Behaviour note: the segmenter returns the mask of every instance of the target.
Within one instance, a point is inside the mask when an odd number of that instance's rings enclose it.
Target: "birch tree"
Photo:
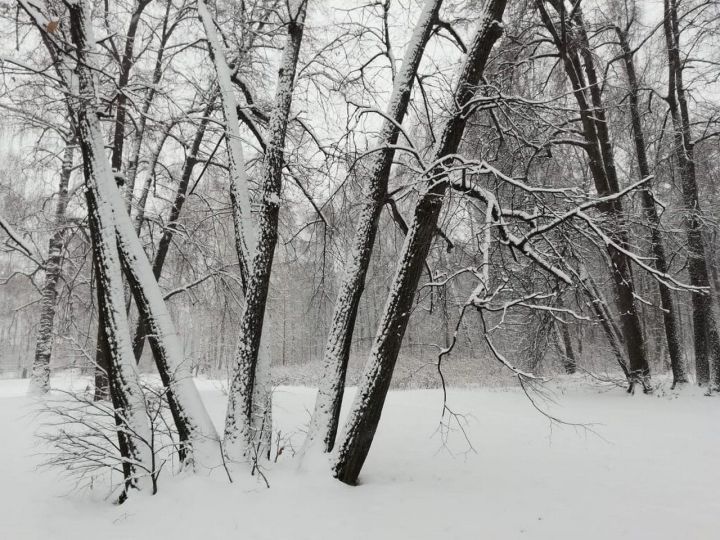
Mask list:
[[[66,235],[66,213],[68,201],[68,191],[71,174],[76,143],[73,138],[69,138],[66,143],[61,167],[56,206],[54,216],[54,230],[49,242],[47,259],[45,263],[45,281],[42,291],[42,304],[32,371],[29,389],[30,393],[42,394],[48,392],[50,387],[50,366],[54,337],[54,324],[57,300],[57,288],[62,270],[63,252]]]

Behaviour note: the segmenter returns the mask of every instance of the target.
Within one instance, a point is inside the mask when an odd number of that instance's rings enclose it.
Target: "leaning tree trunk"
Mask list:
[[[120,60],[120,69],[117,86],[116,113],[112,146],[111,165],[117,184],[122,185],[126,182],[122,174],[122,161],[125,139],[125,126],[127,115],[127,96],[126,91],[134,61],[133,55],[135,38],[142,14],[151,0],[137,0],[128,27],[123,54]],[[104,352],[107,348],[102,342],[106,337],[103,330],[105,322],[100,314],[96,342],[95,367],[95,400],[107,399],[107,371],[109,367],[108,359],[104,357]],[[127,207],[129,211],[132,199],[132,190],[127,195]]]
[[[54,337],[53,330],[57,299],[57,284],[61,274],[62,260],[62,253],[65,239],[66,223],[66,212],[68,201],[68,188],[72,169],[75,140],[67,140],[65,149],[61,169],[57,204],[54,217],[54,231],[49,241],[49,247],[45,270],[46,276],[42,291],[41,311],[34,359],[29,389],[30,393],[41,394],[48,392],[50,384],[50,362],[52,353]]]
[[[380,214],[386,201],[388,181],[402,122],[406,114],[418,68],[438,14],[442,0],[427,0],[406,51],[401,70],[394,81],[393,90],[374,152],[367,166],[367,182],[364,195],[366,199],[361,210],[351,251],[348,258],[351,262],[346,269],[335,304],[335,308],[323,355],[323,369],[317,397],[306,440],[306,451],[311,449],[316,441],[321,441],[324,452],[331,452],[335,442],[355,321],[376,236]]]
[[[249,274],[249,266],[252,260],[252,251],[256,243],[255,226],[252,218],[248,178],[245,165],[241,141],[237,102],[234,94],[231,69],[224,52],[223,42],[217,32],[214,21],[204,0],[198,0],[197,5],[198,14],[205,30],[208,46],[208,51],[215,67],[225,125],[224,135],[227,148],[228,166],[230,173],[230,194],[235,235],[235,240],[243,288],[247,287],[246,279]]]
[[[584,148],[588,157],[590,169],[598,195],[605,196],[619,192],[620,188],[617,176],[605,109],[602,101],[601,90],[583,20],[580,6],[575,6],[570,19],[565,11],[565,3],[559,0],[550,0],[560,17],[563,30],[559,33],[544,6],[544,0],[535,0],[543,22],[550,33],[561,58],[579,108],[584,137],[587,143]],[[599,208],[615,222],[610,236],[616,245],[608,244],[607,248],[611,264],[611,271],[621,326],[629,361],[629,391],[633,390],[635,384],[640,383],[645,391],[650,391],[649,381],[650,373],[639,313],[635,301],[635,290],[630,259],[623,251],[629,244],[627,225],[622,204],[619,200],[614,200]]]
[[[109,188],[114,188],[112,173],[105,153],[100,123],[95,110],[97,106],[93,78],[93,70],[89,54],[90,44],[87,39],[88,11],[83,1],[69,4],[71,37],[77,52],[77,68],[79,97],[72,106],[76,116],[78,138],[82,152],[90,230],[93,243],[93,257],[96,275],[99,306],[105,323],[105,339],[102,344],[109,366],[109,386],[115,412],[119,447],[122,457],[125,488],[120,500],[124,500],[130,489],[149,489],[153,473],[150,449],[150,428],[139,376],[133,358],[124,298],[121,267],[116,246],[113,204],[102,194]]]
[[[412,221],[401,252],[394,279],[370,356],[359,384],[359,388],[348,419],[341,435],[333,465],[333,475],[344,483],[355,484],[371,446],[380,418],[394,368],[407,326],[420,276],[435,233],[447,186],[448,169],[453,165],[452,155],[457,152],[470,113],[471,101],[481,80],[488,57],[496,41],[502,34],[502,18],[506,0],[487,0],[483,6],[477,31],[469,48],[453,97],[454,107],[439,139],[430,162],[434,164],[425,174],[427,185],[416,204]]]
[[[290,14],[291,19],[287,27],[288,34],[280,65],[274,108],[269,121],[267,142],[261,177],[262,186],[257,243],[249,270],[245,309],[241,321],[235,372],[230,386],[225,429],[224,449],[228,458],[237,461],[244,459],[255,460],[254,442],[259,433],[253,433],[254,417],[253,397],[256,393],[256,372],[274,253],[278,234],[278,224],[285,142],[299,52],[303,35],[307,4],[307,0],[302,0],[298,3],[288,3],[297,6],[296,15]],[[270,366],[264,365],[261,369],[265,370]],[[271,426],[262,426],[267,430]]]
[[[720,339],[712,306],[712,299],[709,293],[709,275],[702,233],[702,211],[699,203],[690,118],[683,80],[683,65],[680,55],[680,34],[676,0],[665,0],[664,27],[668,57],[669,83],[667,100],[674,126],[675,152],[680,171],[683,198],[686,214],[685,218],[688,252],[688,270],[690,285],[707,290],[703,292],[695,292],[692,296],[692,316],[693,320],[696,378],[698,384],[703,385],[710,383],[710,363],[713,367],[713,385],[720,388]]]
[[[582,279],[583,291],[588,298],[588,304],[591,310],[599,322],[619,366],[628,381],[630,378],[630,373],[627,363],[625,353],[626,349],[623,340],[623,336],[614,319],[608,307],[607,302],[592,278],[587,271],[583,271],[585,275]]]
[[[124,201],[113,179],[110,165],[102,146],[102,136],[96,115],[93,111],[94,122],[84,121],[90,126],[80,134],[85,136],[83,151],[88,151],[87,147],[93,140],[96,145],[92,164],[98,170],[94,197],[97,203],[110,205],[113,221],[103,224],[103,234],[107,226],[111,226],[115,239],[112,244],[114,250],[116,245],[122,264],[140,313],[145,319],[151,334],[151,344],[160,376],[166,388],[167,399],[181,439],[183,464],[216,467],[220,462],[219,442],[216,430],[202,402],[191,376],[160,289],[126,209]],[[85,6],[81,3],[69,5],[77,21],[73,29],[73,39],[77,41],[77,71],[83,87],[85,99],[80,102],[82,108],[96,106],[92,59],[84,30],[87,23]],[[114,346],[106,342],[119,337],[111,334],[115,331],[107,318],[109,309],[102,309],[101,325],[104,329],[105,342],[101,341],[101,346],[106,352]],[[112,372],[116,367],[108,357],[111,397],[113,388]],[[98,286],[102,289],[101,276],[98,272]],[[127,327],[125,307],[122,307],[125,323]],[[115,310],[119,309],[115,298],[113,306]],[[122,328],[129,336],[129,328]],[[132,365],[135,371],[136,365],[133,360]],[[81,128],[85,124],[78,122]]]

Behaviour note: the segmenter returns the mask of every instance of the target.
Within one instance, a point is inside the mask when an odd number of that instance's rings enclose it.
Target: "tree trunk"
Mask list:
[[[57,298],[57,284],[61,274],[66,224],[66,212],[68,201],[68,188],[72,169],[75,140],[68,140],[64,151],[58,191],[58,199],[54,219],[54,231],[49,241],[48,256],[45,269],[46,274],[42,292],[41,312],[33,366],[30,381],[29,392],[35,394],[43,394],[49,392],[50,382],[50,364],[53,346],[54,336],[53,332]]]
[[[484,3],[477,31],[469,48],[453,98],[454,107],[437,143],[430,163],[436,164],[426,173],[427,185],[416,204],[412,221],[402,249],[396,272],[369,360],[366,365],[351,412],[342,432],[333,466],[333,475],[344,483],[355,484],[371,446],[380,418],[385,399],[407,325],[419,279],[435,233],[447,186],[448,169],[452,166],[452,155],[456,153],[464,132],[469,113],[468,108],[483,74],[488,57],[496,41],[502,33],[502,18],[506,0],[488,0]]]
[[[130,72],[134,63],[134,43],[141,15],[151,0],[136,0],[126,35],[124,51],[120,63],[120,70],[117,85],[115,126],[113,137],[111,167],[117,178],[122,178],[123,153],[125,138],[125,126],[127,114],[127,96],[125,92],[130,76]],[[132,199],[132,191],[128,191],[127,196],[129,210]],[[124,184],[124,178],[119,183]]]
[[[401,70],[394,81],[393,90],[374,152],[367,166],[367,184],[365,188],[365,199],[356,228],[353,247],[348,257],[350,262],[344,275],[336,301],[332,320],[323,355],[323,372],[306,441],[306,449],[310,449],[315,441],[321,441],[324,452],[331,452],[335,442],[355,321],[376,236],[379,218],[387,197],[387,186],[400,129],[409,104],[414,80],[427,42],[437,19],[442,0],[428,0],[425,4],[405,54]]]
[[[128,212],[130,212],[139,164],[140,154],[146,130],[148,117],[152,103],[163,74],[163,63],[166,45],[173,31],[177,26],[174,23],[169,29],[171,2],[168,2],[165,12],[162,28],[160,41],[154,67],[152,82],[145,95],[142,108],[139,117],[137,132],[134,136],[133,145],[128,161],[126,189],[128,205]]]
[[[618,364],[626,378],[630,381],[630,374],[625,353],[626,349],[624,345],[623,336],[609,310],[607,302],[592,278],[583,267],[581,271],[584,292],[588,298],[590,306],[601,326]],[[582,350],[582,340],[580,343],[580,350]],[[627,390],[632,391],[632,386]]]
[[[713,366],[713,385],[720,388],[720,342],[709,290],[709,276],[702,233],[702,212],[699,202],[690,119],[683,81],[683,66],[680,56],[680,34],[676,0],[665,0],[664,27],[668,57],[669,83],[667,100],[674,126],[675,154],[680,170],[683,199],[686,212],[685,222],[688,250],[688,270],[690,285],[708,290],[704,292],[695,292],[692,296],[692,311],[694,338],[696,381],[700,385],[710,384],[710,364]]]
[[[568,324],[561,324],[555,321],[553,323],[562,341],[564,353],[563,366],[567,374],[575,374],[577,370],[577,361],[574,353],[571,336],[569,330]],[[564,303],[559,295],[557,303],[560,309],[564,308]]]
[[[558,0],[551,1],[559,15],[564,28],[562,34],[557,31],[544,5],[544,0],[535,0],[544,24],[551,34],[559,53],[579,107],[584,136],[587,142],[584,148],[588,156],[590,169],[598,194],[603,197],[620,191],[605,111],[602,101],[601,91],[594,65],[594,61],[585,29],[580,6],[575,6],[571,19],[566,18],[565,3]],[[649,382],[650,373],[640,318],[635,302],[635,291],[630,260],[624,253],[611,244],[607,248],[611,263],[611,269],[622,331],[629,361],[629,381],[631,391],[636,383],[641,383],[645,391],[650,391]],[[624,249],[629,245],[627,225],[622,204],[618,199],[599,207],[615,224],[610,236],[617,245]]]
[[[277,236],[285,142],[299,52],[304,30],[307,0],[302,0],[298,3],[288,2],[288,10],[297,9],[295,14],[291,13],[287,29],[288,34],[279,69],[275,103],[269,122],[267,147],[264,156],[261,178],[262,189],[257,242],[249,269],[245,308],[240,325],[240,336],[236,358],[236,367],[230,387],[225,428],[224,448],[229,460],[255,459],[254,444],[258,433],[254,433],[253,425],[258,426],[254,418],[253,397],[257,395],[255,386],[268,291]],[[269,369],[269,357],[264,359],[262,370]],[[270,429],[265,424],[262,429]]]
[[[77,118],[79,143],[82,151],[90,229],[93,242],[93,257],[96,274],[99,308],[104,315],[105,339],[102,343],[109,367],[109,385],[115,413],[119,446],[123,460],[125,490],[119,500],[124,501],[130,488],[149,489],[151,482],[148,476],[153,474],[150,449],[147,443],[150,439],[150,428],[139,378],[133,359],[127,317],[125,310],[121,268],[115,241],[114,210],[110,201],[101,195],[103,191],[114,187],[110,165],[104,152],[104,146],[98,117],[94,110],[97,105],[87,35],[87,9],[83,2],[68,4],[70,15],[70,31],[78,56],[76,71],[79,82],[79,97],[73,105]]]
[[[220,464],[219,441],[216,431],[193,382],[169,314],[159,287],[125,206],[124,200],[112,179],[112,171],[102,143],[102,135],[96,113],[92,111],[93,122],[85,121],[87,128],[79,121],[80,127],[87,130],[80,135],[85,136],[83,153],[95,149],[91,163],[99,172],[95,173],[98,177],[93,195],[98,204],[108,204],[112,213],[112,221],[103,224],[104,228],[111,226],[115,239],[111,245],[119,250],[121,262],[140,312],[145,319],[152,334],[151,343],[160,376],[166,388],[168,402],[182,442],[181,458],[186,465],[215,467]],[[89,45],[84,33],[85,5],[72,3],[69,7],[80,23],[75,24],[73,39],[77,39],[77,69],[84,93],[79,108],[81,112],[88,106],[96,107],[95,94]],[[106,341],[120,338],[111,334],[115,331],[111,326],[112,321],[107,320],[108,310],[102,308],[99,326],[106,339],[100,341],[102,350],[106,352],[114,346]],[[112,358],[108,358],[108,369],[111,394],[113,389],[113,371],[117,368],[112,362]],[[127,327],[127,317],[123,306],[124,323]],[[103,285],[100,281],[102,275],[98,273],[98,287]],[[127,333],[129,342],[129,328],[122,328],[123,332]],[[114,300],[113,309],[118,310],[118,303]],[[133,373],[137,365],[132,361]],[[84,154],[86,166],[89,158]],[[96,145],[86,149],[91,143]]]
[[[641,178],[646,178],[651,175],[639,106],[639,87],[635,70],[633,54],[629,45],[626,32],[616,28],[623,54],[629,85],[629,102],[638,167]],[[675,307],[670,289],[665,283],[658,281],[665,332],[673,375],[673,385],[688,383],[687,373],[684,360]],[[652,249],[655,259],[655,268],[662,274],[667,275],[670,270],[660,229],[660,222],[651,188],[648,184],[641,191],[642,204],[650,228]]]

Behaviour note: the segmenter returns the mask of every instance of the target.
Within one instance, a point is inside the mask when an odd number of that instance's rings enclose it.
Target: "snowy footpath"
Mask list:
[[[629,396],[618,390],[571,383],[554,384],[554,404],[543,404],[564,420],[591,424],[591,430],[549,423],[518,389],[450,390],[449,403],[454,412],[464,415],[466,438],[454,424],[450,432],[439,428],[442,408],[441,392],[432,390],[390,392],[379,430],[358,487],[347,487],[318,472],[298,472],[291,446],[299,447],[313,402],[314,390],[281,386],[275,393],[275,422],[283,437],[292,436],[277,463],[266,472],[271,487],[230,485],[221,478],[169,477],[161,479],[158,496],[135,496],[123,506],[112,505],[102,488],[79,492],[71,480],[55,471],[37,467],[45,448],[33,435],[37,427],[36,404],[24,396],[24,381],[0,381],[0,537],[9,540],[40,539],[212,540],[389,539],[720,539],[720,397],[705,397],[692,388],[680,395]],[[215,382],[200,381],[201,391],[216,421],[221,424],[226,400]]]

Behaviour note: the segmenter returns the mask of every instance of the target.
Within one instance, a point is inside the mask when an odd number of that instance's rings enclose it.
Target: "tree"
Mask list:
[[[284,161],[284,149],[296,70],[303,34],[308,0],[288,4],[287,38],[280,63],[274,106],[268,124],[267,147],[264,154],[261,181],[260,207],[256,245],[252,252],[252,262],[249,268],[245,309],[241,321],[235,372],[231,382],[225,426],[224,450],[229,458],[237,461],[254,457],[255,440],[260,433],[253,433],[255,427],[253,402],[256,398],[257,370],[268,370],[270,365],[258,365],[269,284],[278,233],[278,223]],[[261,404],[264,410],[267,405]]]
[[[625,28],[615,27],[621,49],[628,81],[628,106],[630,111],[638,170],[642,178],[651,177],[651,172],[647,152],[647,145],[640,112],[640,90],[634,62],[634,53],[629,44],[628,32],[635,18],[634,11]],[[680,330],[678,326],[677,312],[670,288],[667,282],[659,280],[658,284],[660,295],[665,333],[673,374],[673,385],[685,384],[688,380],[682,349]],[[660,220],[651,188],[649,184],[641,193],[643,206],[649,225],[651,236],[651,245],[657,270],[662,274],[667,275],[670,269],[660,228]]]
[[[583,19],[581,7],[577,3],[568,14],[564,2],[549,2],[558,14],[560,28],[556,27],[545,7],[545,0],[537,0],[536,4],[544,24],[550,33],[562,62],[580,111],[583,138],[587,141],[584,147],[598,194],[603,196],[620,191],[606,113],[602,98],[601,89]],[[616,223],[612,241],[607,246],[624,340],[629,360],[630,391],[636,383],[640,383],[645,391],[650,391],[649,382],[650,373],[640,319],[635,302],[635,288],[627,250],[630,244],[622,203],[618,200],[609,204],[604,210]]]
[[[49,240],[47,260],[45,264],[45,282],[42,292],[42,305],[29,391],[33,393],[46,393],[50,386],[50,365],[54,336],[53,330],[57,299],[57,285],[61,275],[64,244],[66,233],[66,213],[68,201],[68,188],[73,165],[73,160],[76,142],[72,138],[66,143],[60,175],[54,221],[55,230]]]
[[[680,172],[683,200],[686,214],[685,221],[688,250],[688,271],[690,284],[701,290],[692,295],[696,380],[699,385],[706,385],[710,383],[710,366],[713,366],[713,385],[720,388],[720,338],[712,306],[712,300],[708,293],[710,282],[702,230],[702,210],[699,203],[690,115],[683,79],[684,64],[681,59],[680,44],[681,34],[678,19],[678,10],[675,0],[665,0],[664,5],[665,10],[663,23],[668,57],[668,90],[667,101],[674,129],[675,154]]]
[[[432,167],[423,174],[426,185],[415,206],[412,221],[402,249],[393,283],[370,357],[368,361],[349,417],[343,429],[333,467],[333,475],[344,483],[355,484],[369,451],[380,417],[394,368],[410,315],[411,307],[422,269],[435,233],[444,195],[448,187],[447,176],[455,154],[460,144],[474,96],[492,48],[502,33],[502,17],[505,7],[504,0],[488,0],[483,4],[477,30],[470,45],[455,88],[452,111],[435,146],[431,160]]]
[[[323,374],[306,442],[310,448],[316,439],[320,441],[325,452],[331,452],[335,442],[354,327],[376,236],[381,212],[388,198],[387,190],[390,173],[404,117],[408,108],[413,86],[426,45],[437,22],[441,0],[428,0],[425,4],[405,53],[402,66],[393,83],[393,89],[376,145],[368,157],[366,186],[364,190],[365,201],[356,227],[350,258],[353,262],[348,268],[343,278],[335,304],[335,308],[323,355]]]

